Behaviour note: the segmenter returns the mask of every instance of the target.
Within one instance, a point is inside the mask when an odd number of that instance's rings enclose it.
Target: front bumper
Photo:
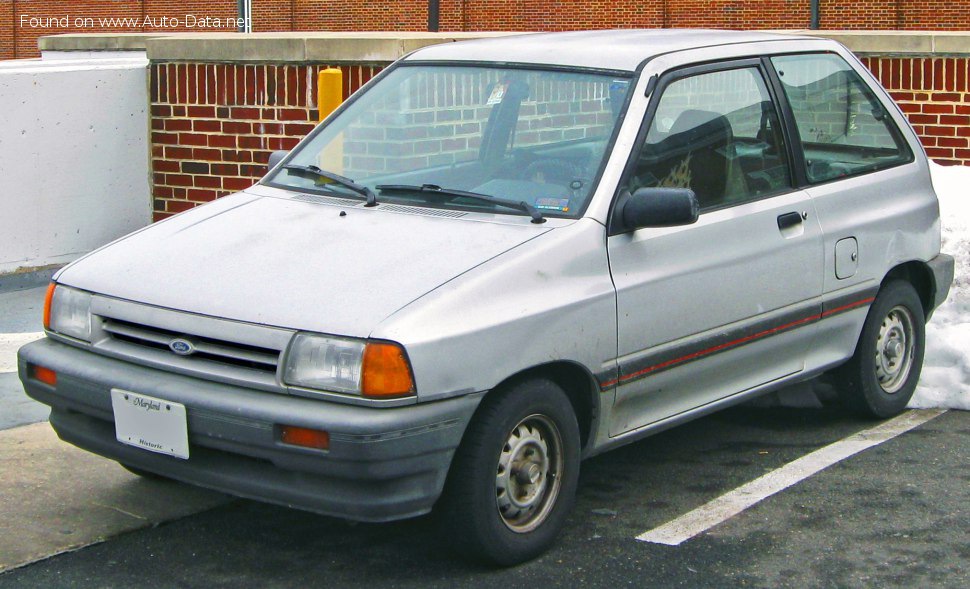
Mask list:
[[[50,423],[62,440],[124,464],[197,485],[245,497],[359,521],[387,521],[428,513],[440,494],[454,452],[482,395],[468,395],[443,401],[392,408],[370,408],[262,392],[174,374],[105,357],[46,338],[23,347],[18,354],[19,375],[29,396],[52,407]],[[126,445],[116,441],[110,393],[115,387],[186,405],[191,458],[184,460]],[[277,433],[281,424],[329,431],[331,447],[326,452],[282,444]],[[29,364],[50,368],[58,374],[56,388],[30,377]]]
[[[929,261],[928,265],[933,275],[933,303],[932,307],[927,314],[928,321],[933,311],[941,305],[947,298],[954,276],[955,268],[954,259],[951,255],[941,253]]]

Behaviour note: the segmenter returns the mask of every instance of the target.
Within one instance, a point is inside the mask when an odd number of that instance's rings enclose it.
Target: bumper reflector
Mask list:
[[[32,377],[37,380],[51,386],[56,386],[57,382],[57,376],[56,372],[50,369],[34,365],[30,365],[30,372]]]
[[[293,426],[282,425],[280,428],[280,438],[282,442],[286,444],[316,449],[325,450],[329,450],[329,433],[325,431]]]

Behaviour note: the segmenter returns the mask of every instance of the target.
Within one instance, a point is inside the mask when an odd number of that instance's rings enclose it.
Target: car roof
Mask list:
[[[732,44],[765,42],[784,40],[818,40],[810,37],[751,31],[734,31],[691,29],[619,29],[552,33],[540,33],[495,37],[434,45],[419,50],[406,57],[407,61],[463,61],[521,63],[633,71],[646,59],[661,54],[678,51]]]

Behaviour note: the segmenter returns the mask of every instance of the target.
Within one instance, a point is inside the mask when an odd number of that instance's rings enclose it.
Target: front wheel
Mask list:
[[[922,368],[925,340],[925,317],[921,302],[913,286],[906,281],[894,280],[884,285],[871,306],[853,358],[837,371],[836,383],[841,399],[853,411],[869,416],[883,418],[891,417],[903,411],[914,393]]]
[[[507,566],[530,560],[548,549],[563,526],[574,501],[579,469],[579,435],[577,421],[571,405],[563,391],[553,383],[545,380],[529,380],[486,397],[471,423],[455,456],[438,513],[443,532],[460,551],[473,558]]]

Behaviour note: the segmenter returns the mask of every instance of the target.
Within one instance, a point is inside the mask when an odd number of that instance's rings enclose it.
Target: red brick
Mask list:
[[[192,176],[181,174],[167,174],[165,177],[165,182],[163,183],[173,186],[193,186],[193,180]]]
[[[193,133],[178,133],[178,142],[180,145],[184,145],[207,146],[207,139],[206,135]]]
[[[188,106],[186,110],[187,116],[194,118],[207,118],[211,119],[216,117],[216,111],[214,106]]]
[[[315,127],[315,125],[309,124],[286,124],[283,131],[285,135],[296,136],[304,136],[311,132]]]
[[[254,136],[239,136],[237,142],[239,147],[245,149],[247,148],[254,149],[264,148],[265,144],[265,138]]]
[[[202,188],[211,188],[216,189],[221,188],[221,178],[214,176],[198,176],[194,178],[194,186]]]
[[[211,172],[213,175],[224,176],[234,176],[239,175],[239,166],[235,164],[228,164],[223,163],[219,164],[211,164]]]
[[[222,124],[222,130],[224,133],[237,134],[246,134],[252,132],[252,123],[236,121],[224,121]]]
[[[219,193],[217,191],[208,189],[189,189],[187,193],[187,198],[192,201],[201,202],[208,202],[216,199]]]
[[[236,107],[230,109],[229,117],[233,119],[253,119],[257,120],[260,119],[260,108],[244,107]]]
[[[924,114],[915,113],[907,115],[911,124],[938,124],[940,121],[940,116],[932,114]]]
[[[243,190],[251,187],[254,183],[252,179],[248,178],[227,177],[222,179],[222,186],[224,189],[236,191]]]
[[[941,137],[937,139],[937,145],[941,147],[967,148],[970,145],[967,138],[955,137]]]
[[[166,211],[170,213],[177,213],[186,211],[197,206],[197,203],[183,200],[170,200],[166,202]]]
[[[153,196],[160,198],[171,198],[172,194],[172,187],[160,186],[156,185],[152,190]]]
[[[163,121],[166,131],[191,131],[193,126],[193,121],[186,119],[166,119]]]
[[[925,113],[952,114],[954,111],[954,104],[929,103],[925,103],[921,105],[921,111]]]
[[[154,171],[159,172],[180,172],[180,167],[178,162],[169,160],[154,160],[152,166]]]
[[[178,143],[178,137],[176,134],[168,133],[157,132],[153,132],[151,138],[153,144],[174,145]]]
[[[940,124],[947,125],[970,125],[970,115],[941,115],[939,120]]]
[[[165,148],[165,152],[164,154],[166,158],[178,160],[183,159],[187,159],[192,158],[193,150],[189,148],[169,146]]]
[[[216,133],[221,132],[222,122],[217,120],[211,120],[204,119],[200,120],[192,120],[192,130],[199,132],[214,132]]]
[[[198,69],[198,64],[186,64],[186,76],[187,98],[182,101],[191,104],[198,104],[198,95],[197,91],[198,87],[197,73]]]
[[[226,147],[233,148],[237,146],[236,141],[236,137],[232,135],[208,135],[208,145],[211,147],[217,147],[224,148]]]
[[[278,119],[284,121],[305,121],[311,119],[311,115],[308,110],[293,108],[281,108],[278,112]]]
[[[222,155],[220,150],[216,149],[195,148],[191,150],[191,159],[214,162],[212,161],[221,161]]]

